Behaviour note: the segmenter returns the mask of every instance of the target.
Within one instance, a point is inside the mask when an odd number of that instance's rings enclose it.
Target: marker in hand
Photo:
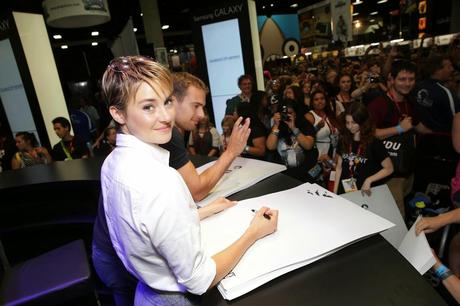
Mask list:
[[[270,216],[267,214],[262,215],[268,220],[270,220]],[[254,209],[252,209],[250,210],[254,213],[256,213],[258,212]]]

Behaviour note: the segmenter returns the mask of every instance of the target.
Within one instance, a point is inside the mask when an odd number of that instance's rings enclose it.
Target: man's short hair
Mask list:
[[[62,117],[58,117],[52,120],[53,125],[56,124],[60,124],[62,127],[67,128],[68,128],[70,132],[71,128],[71,126],[70,121],[66,118]]]
[[[445,55],[437,54],[431,54],[426,60],[422,68],[423,76],[424,78],[428,78],[432,76],[437,71],[443,68],[443,61],[446,60],[450,60],[449,56]]]
[[[147,57],[141,56],[123,56],[112,60],[104,72],[102,79],[102,88],[106,99],[107,107],[113,106],[122,111],[126,110],[129,101],[134,98],[140,85],[144,82],[148,84],[154,91],[158,95],[160,90],[168,95],[172,92],[172,78],[171,74],[167,68]]]
[[[252,76],[248,74],[243,74],[245,75],[241,75],[238,79],[238,86],[240,86],[243,81],[247,79],[251,81],[251,83],[254,83],[253,80]]]
[[[390,74],[392,78],[396,78],[398,74],[402,71],[405,71],[410,72],[415,74],[416,72],[416,68],[415,64],[410,61],[402,59],[400,60],[394,60],[391,65],[391,67]]]
[[[185,96],[188,89],[191,86],[204,91],[206,95],[209,93],[209,89],[203,81],[197,77],[189,73],[185,72],[178,72],[173,74],[173,94],[180,103]]]

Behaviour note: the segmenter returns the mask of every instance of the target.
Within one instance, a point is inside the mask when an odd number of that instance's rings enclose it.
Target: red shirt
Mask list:
[[[369,103],[367,107],[371,117],[374,121],[376,128],[382,129],[383,128],[387,128],[395,126],[402,120],[404,116],[408,116],[412,117],[414,126],[415,124],[416,126],[413,109],[411,105],[406,98],[400,102],[396,102],[390,98],[387,94],[377,97]]]

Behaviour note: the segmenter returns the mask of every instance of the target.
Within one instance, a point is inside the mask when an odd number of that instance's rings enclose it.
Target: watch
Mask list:
[[[248,145],[246,145],[243,151],[245,153],[249,153],[249,150],[250,146]]]

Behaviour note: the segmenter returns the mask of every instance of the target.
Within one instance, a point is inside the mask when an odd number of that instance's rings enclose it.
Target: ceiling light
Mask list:
[[[93,46],[97,46],[98,44],[98,42],[92,42],[91,45]]]
[[[58,34],[52,36],[54,37],[52,38],[57,39],[62,39],[62,36]]]
[[[375,19],[370,19],[369,21],[370,23],[375,22]]]
[[[377,1],[377,4],[382,4],[387,2],[389,0],[381,0]]]
[[[92,33],[91,31],[91,36],[98,36],[99,34],[99,32],[97,31],[93,31]]]
[[[356,0],[353,4],[352,2],[352,5],[358,5],[364,2],[360,0]]]
[[[299,4],[295,3],[289,6],[292,8],[296,8],[299,6],[297,5]]]
[[[143,15],[143,13],[140,13],[141,18]]]
[[[355,28],[360,28],[361,26],[361,24],[359,20],[355,23]]]
[[[161,27],[162,29],[163,30],[169,29],[170,26],[168,25],[164,25]]]
[[[138,29],[134,27],[133,30],[135,32],[137,32]]]
[[[262,6],[262,9],[265,9],[265,6]]]
[[[352,14],[352,16],[356,16],[360,14],[357,12],[356,12]]]
[[[394,39],[396,40],[391,40],[390,42],[391,44],[395,43],[399,43],[404,41],[404,39]]]
[[[306,52],[305,55],[308,56],[312,54],[312,52]]]
[[[269,5],[272,7],[274,7],[274,4],[272,3]]]
[[[61,45],[61,49],[68,49],[68,45]]]
[[[376,42],[374,43],[369,44],[372,46],[378,46],[381,44]]]
[[[372,12],[368,15],[376,15],[379,13],[376,11]]]

